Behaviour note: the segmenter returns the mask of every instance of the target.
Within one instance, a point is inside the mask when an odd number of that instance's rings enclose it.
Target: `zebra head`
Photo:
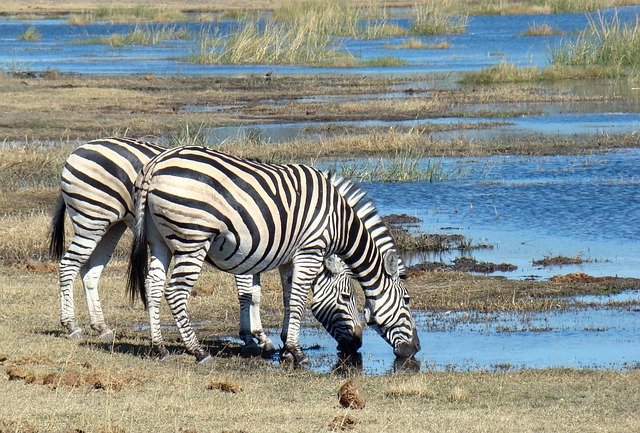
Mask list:
[[[384,268],[380,280],[380,285],[377,290],[366,294],[365,309],[365,319],[368,325],[374,329],[391,345],[396,356],[402,358],[409,358],[419,351],[421,347],[415,324],[409,309],[410,298],[400,275],[399,269],[401,262],[395,250],[388,250],[383,254]]]
[[[313,289],[313,296],[310,307],[314,315],[338,343],[337,349],[341,352],[352,354],[357,352],[362,345],[362,326],[360,322],[355,295],[353,291],[352,274],[344,262],[335,255],[332,255],[325,260],[325,265],[317,277]]]

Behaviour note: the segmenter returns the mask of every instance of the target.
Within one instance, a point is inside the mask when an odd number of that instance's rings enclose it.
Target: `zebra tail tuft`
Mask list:
[[[49,237],[49,254],[52,261],[60,261],[64,253],[65,231],[65,220],[66,206],[61,194],[56,202],[56,206],[51,221]]]
[[[132,302],[133,303],[139,295],[145,308],[148,307],[145,282],[148,271],[148,261],[147,238],[145,223],[146,190],[138,190],[135,197],[136,207],[136,214],[134,228],[133,244],[131,250],[129,263],[127,288]]]

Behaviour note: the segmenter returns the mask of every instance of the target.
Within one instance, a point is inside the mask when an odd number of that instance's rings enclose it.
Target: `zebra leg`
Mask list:
[[[261,323],[260,310],[261,294],[260,279],[259,275],[235,275],[236,284],[238,291],[238,298],[240,306],[240,337],[246,345],[241,352],[241,356],[246,357],[260,356],[263,353],[270,355],[275,351],[275,347],[264,331]],[[257,345],[254,338],[258,340]]]
[[[78,233],[78,229],[74,227],[75,234],[69,247],[61,260],[59,268],[60,298],[60,314],[62,326],[67,330],[69,339],[80,339],[84,338],[84,334],[81,328],[76,323],[74,307],[74,302],[73,283],[79,271],[89,259],[102,235],[102,230],[97,230],[92,233],[92,237],[82,236]]]
[[[283,325],[282,330],[280,336],[282,342],[285,343],[287,339],[287,332],[289,324],[290,306],[291,289],[292,283],[293,267],[290,263],[279,266],[279,270],[280,276],[283,289],[283,298],[284,314]]]
[[[289,301],[289,318],[286,330],[286,338],[282,354],[283,360],[292,360],[295,365],[304,365],[309,363],[308,358],[301,349],[299,338],[302,318],[311,286],[321,268],[323,256],[315,249],[314,250],[302,251],[293,259],[293,267],[291,289],[291,293]]]
[[[98,284],[101,273],[110,260],[114,250],[120,238],[126,229],[126,225],[122,222],[120,222],[111,227],[98,243],[95,249],[88,260],[80,271],[86,296],[86,300],[90,317],[90,324],[91,328],[100,333],[100,339],[104,341],[113,341],[114,337],[114,333],[107,325],[105,321],[99,297],[98,288]]]
[[[167,246],[163,243],[150,243],[151,250],[149,268],[148,274],[145,283],[151,338],[151,352],[163,360],[169,358],[169,353],[164,344],[160,326],[160,305],[164,292],[167,272],[171,261],[171,252]],[[148,226],[154,227],[152,224]]]
[[[200,273],[208,247],[202,248],[195,252],[179,253],[174,253],[174,267],[165,294],[165,298],[169,305],[171,311],[184,343],[188,352],[194,355],[199,364],[209,365],[213,363],[213,359],[209,353],[201,345],[192,327],[187,311],[187,306],[190,293],[196,282]]]

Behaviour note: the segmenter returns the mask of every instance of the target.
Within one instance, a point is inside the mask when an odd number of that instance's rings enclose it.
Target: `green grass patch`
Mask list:
[[[535,67],[520,68],[513,64],[509,63],[503,61],[493,66],[481,70],[477,72],[471,72],[464,75],[460,80],[461,83],[468,84],[484,84],[507,83],[516,83],[533,81],[537,81],[541,79],[541,75],[539,69]]]
[[[409,152],[399,152],[389,158],[360,159],[356,161],[336,164],[337,165],[333,168],[344,176],[366,182],[406,182],[427,181],[432,182],[445,180],[451,178],[452,174],[444,170],[442,160],[426,158],[424,153],[408,151]]]
[[[407,62],[399,58],[388,56],[384,56],[386,57],[381,57],[359,61],[358,64],[365,67],[382,67],[405,66],[409,64]]]
[[[552,28],[549,24],[533,24],[521,35],[526,36],[551,36],[564,34],[561,30]]]
[[[42,38],[40,34],[37,30],[35,26],[30,26],[28,29],[19,36],[19,40],[24,41],[38,41]]]
[[[385,48],[390,49],[447,49],[451,48],[451,44],[446,41],[442,41],[437,43],[430,44],[426,43],[420,39],[412,37],[405,41],[400,44],[396,45],[386,45]]]

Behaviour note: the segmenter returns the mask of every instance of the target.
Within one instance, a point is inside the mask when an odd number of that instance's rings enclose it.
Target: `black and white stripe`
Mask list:
[[[67,159],[61,177],[61,193],[51,225],[50,250],[52,257],[60,261],[61,322],[72,338],[83,338],[83,332],[76,323],[73,299],[73,281],[80,271],[87,299],[91,328],[99,332],[104,340],[113,339],[113,331],[106,325],[98,294],[98,282],[103,269],[109,261],[118,241],[128,226],[133,226],[133,201],[131,193],[135,179],[143,164],[167,149],[151,143],[125,138],[106,138],[87,143],[79,147]],[[361,343],[361,330],[354,296],[345,296],[351,285],[348,276],[333,273],[325,268],[315,283],[313,301],[332,313],[332,317],[323,315],[319,320],[339,342],[339,347],[349,351],[357,351]],[[259,275],[236,275],[240,308],[240,336],[249,347],[255,344],[253,337],[257,338],[259,347],[268,350],[274,346],[262,329],[259,310],[260,300]],[[73,241],[65,252],[64,245],[64,221],[66,210],[69,213],[74,233]]]
[[[291,262],[291,292],[287,317],[285,349],[298,363],[307,361],[299,346],[300,323],[307,295],[326,258],[335,253],[345,262],[365,291],[365,317],[393,347],[396,355],[409,358],[419,350],[419,341],[408,306],[408,294],[399,276],[399,260],[392,240],[372,204],[353,183],[306,165],[287,165],[267,164],[240,158],[194,145],[169,150],[147,163],[136,180],[136,217],[134,242],[129,269],[129,288],[132,294],[149,295],[149,309],[157,309],[171,259],[174,265],[166,291],[166,296],[188,350],[198,357],[206,355],[190,325],[186,309],[189,294],[206,259],[219,269],[236,274],[260,273]],[[156,344],[153,327],[158,325],[152,322],[152,344]],[[148,265],[147,243],[151,252],[151,259]]]

